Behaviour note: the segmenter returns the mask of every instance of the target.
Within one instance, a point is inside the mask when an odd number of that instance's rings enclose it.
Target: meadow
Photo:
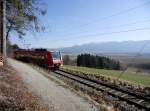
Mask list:
[[[150,74],[142,73],[141,72],[137,73],[133,72],[129,72],[127,71],[122,73],[122,71],[114,70],[97,69],[93,68],[81,67],[68,65],[64,65],[63,67],[64,69],[68,69],[73,71],[77,71],[89,74],[93,74],[98,75],[109,77],[117,79],[119,77],[120,77],[119,79],[127,81],[138,84],[146,86],[150,86]]]

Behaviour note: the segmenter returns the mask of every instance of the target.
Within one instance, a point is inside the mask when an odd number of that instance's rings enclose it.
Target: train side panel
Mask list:
[[[56,56],[61,56],[59,58],[59,59],[54,58],[55,56],[53,56],[57,54],[56,53],[54,54],[53,52],[45,51],[38,51],[22,50],[17,50],[19,51],[14,51],[14,58],[15,58],[22,61],[27,62],[28,62],[39,65],[40,66],[46,67],[47,68],[51,68],[55,67],[60,68],[58,67],[63,65],[63,59],[61,53],[59,52],[60,54]]]

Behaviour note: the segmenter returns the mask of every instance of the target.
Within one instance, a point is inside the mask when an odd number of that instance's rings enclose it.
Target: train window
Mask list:
[[[57,60],[60,59],[60,52],[52,52],[52,54],[53,60]]]

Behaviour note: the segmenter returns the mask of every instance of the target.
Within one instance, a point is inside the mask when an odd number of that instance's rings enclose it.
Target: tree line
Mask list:
[[[64,55],[63,60],[65,65],[76,65],[76,56],[66,55]]]
[[[11,44],[8,40],[7,42],[7,56],[9,57],[13,57],[13,51],[21,48],[16,44]]]
[[[110,58],[102,56],[93,55],[89,54],[81,54],[77,56],[77,66],[89,67],[94,68],[107,69],[120,70],[121,68],[120,62],[116,60],[114,60]]]

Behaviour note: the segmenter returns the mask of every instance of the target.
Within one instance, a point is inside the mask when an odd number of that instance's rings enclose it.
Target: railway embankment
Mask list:
[[[72,86],[77,90],[77,89],[82,91],[83,92],[88,94],[92,98],[99,103],[102,103],[102,101],[105,101],[106,104],[113,104],[114,108],[118,111],[118,109],[122,111],[147,111],[147,110],[149,111],[150,106],[149,101],[149,96],[146,97],[141,95],[142,94],[137,94],[137,92],[134,92],[120,88],[115,87],[104,82],[96,81],[90,78],[85,77],[79,74],[73,73],[71,73],[67,71],[61,70],[55,71],[56,74],[55,75],[60,78],[65,80],[68,84]]]
[[[41,97],[44,102],[47,103],[50,109],[51,109],[52,107],[53,111],[98,111],[97,107],[91,102],[81,97],[75,93],[71,91],[71,90],[64,87],[60,84],[51,80],[47,78],[38,71],[34,69],[30,66],[26,64],[10,59],[8,61],[13,68],[19,72],[20,76],[27,85],[29,89],[33,91],[36,94]]]

